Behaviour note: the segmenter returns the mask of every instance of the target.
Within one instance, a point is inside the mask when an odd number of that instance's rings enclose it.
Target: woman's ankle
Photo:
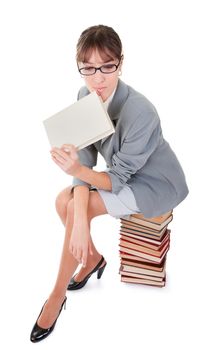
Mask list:
[[[55,289],[51,292],[50,297],[51,299],[55,301],[58,301],[63,302],[64,299],[66,295],[66,292],[62,290],[56,289]]]
[[[102,256],[102,255],[98,253],[94,253],[96,254],[90,255],[90,261],[92,264],[96,264],[101,260]]]

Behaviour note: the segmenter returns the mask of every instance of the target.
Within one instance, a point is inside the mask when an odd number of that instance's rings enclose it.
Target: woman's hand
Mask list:
[[[78,262],[83,264],[83,268],[84,267],[86,266],[88,254],[94,255],[93,254],[91,247],[90,235],[90,231],[88,223],[81,224],[83,223],[80,224],[74,224],[71,235],[69,247],[70,252],[72,253],[74,257]]]
[[[61,148],[54,147],[50,152],[53,160],[63,171],[70,175],[75,176],[76,173],[80,170],[81,164],[80,164],[78,156],[76,147],[73,145],[68,144],[64,144]]]

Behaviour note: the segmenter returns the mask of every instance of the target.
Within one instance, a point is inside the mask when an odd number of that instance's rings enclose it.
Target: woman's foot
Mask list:
[[[58,296],[51,294],[47,301],[46,302],[43,307],[42,312],[37,321],[38,326],[42,328],[46,329],[52,326],[53,322],[54,323],[58,316],[61,308],[61,306],[65,297],[66,296]]]
[[[74,277],[75,282],[81,282],[97,265],[103,256],[99,255],[95,257],[90,255],[86,267],[82,267],[79,271]],[[100,266],[101,267],[105,265],[106,263],[105,259],[104,259]]]
[[[68,290],[75,290],[80,289],[84,287],[88,280],[92,275],[92,274],[97,272],[97,278],[100,279],[103,273],[107,263],[106,262],[104,259],[104,257],[102,256],[98,263],[93,264],[89,264],[89,269],[86,265],[86,272],[82,271],[82,268],[81,270],[82,274],[80,274],[80,272],[72,277],[67,287]],[[90,266],[94,266],[93,267],[91,270]],[[81,280],[79,282],[77,279],[77,278]],[[83,269],[84,271],[84,268]]]
[[[56,298],[50,297],[46,302],[42,308],[42,309],[36,322],[34,325],[30,335],[30,341],[34,343],[42,341],[44,339],[50,335],[54,329],[56,324],[56,322],[62,310],[63,306],[65,306],[66,302],[66,297],[62,298],[62,303],[63,304],[59,305],[59,309],[57,313],[55,310],[54,303],[56,299],[56,304],[58,304],[58,298]],[[49,306],[50,302],[52,304],[50,309]],[[52,307],[53,305],[53,309],[52,311]],[[49,304],[48,302],[49,299]]]

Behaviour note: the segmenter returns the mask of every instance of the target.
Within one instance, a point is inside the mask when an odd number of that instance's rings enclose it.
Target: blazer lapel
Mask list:
[[[117,88],[113,98],[108,108],[108,113],[114,125],[115,128],[119,117],[122,107],[128,97],[129,93],[127,85],[119,79],[118,82]],[[104,137],[101,141],[101,147],[102,145],[110,136],[106,136],[108,137]]]

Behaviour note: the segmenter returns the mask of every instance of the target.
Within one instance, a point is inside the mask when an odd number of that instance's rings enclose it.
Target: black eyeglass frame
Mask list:
[[[115,70],[114,71],[110,72],[104,72],[103,73],[102,68],[105,64],[102,65],[102,66],[95,68],[97,67],[89,67],[95,69],[95,72],[91,74],[85,74],[81,72],[82,70],[86,68],[86,67],[79,68],[78,63],[77,64],[78,70],[81,75],[86,76],[90,76],[96,74],[96,73],[98,70],[103,74],[111,74],[115,72],[116,71],[117,71],[118,68],[120,64],[123,57],[123,55],[121,55],[120,59],[117,65],[115,64],[111,64],[116,67],[115,68]]]

